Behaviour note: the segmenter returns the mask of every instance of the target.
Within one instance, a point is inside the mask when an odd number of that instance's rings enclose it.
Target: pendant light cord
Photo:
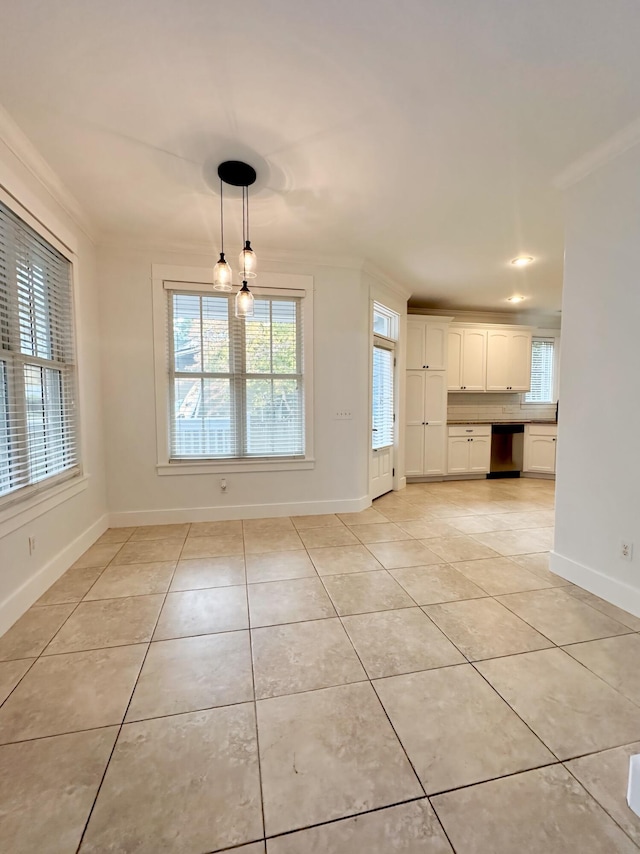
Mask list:
[[[220,211],[221,233],[221,252],[224,256],[224,232],[223,209],[223,182],[220,178]]]
[[[243,186],[242,191],[243,220],[243,251],[242,255],[243,259],[243,279],[246,279],[246,257],[244,252],[244,248],[246,244],[246,236],[245,219],[246,215],[245,200],[245,191],[248,195],[248,188]]]

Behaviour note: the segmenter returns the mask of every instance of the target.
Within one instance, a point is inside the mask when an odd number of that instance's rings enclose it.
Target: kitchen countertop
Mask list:
[[[506,425],[523,424],[557,425],[556,420],[542,419],[528,419],[506,420],[501,420],[495,419],[491,420],[485,419],[466,419],[462,420],[448,420],[446,425],[457,425],[472,424],[485,425],[502,424]]]

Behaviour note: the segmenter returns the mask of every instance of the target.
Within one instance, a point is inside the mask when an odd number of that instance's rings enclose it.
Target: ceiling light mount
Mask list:
[[[223,182],[233,186],[247,188],[255,183],[257,176],[256,170],[252,166],[242,161],[230,160],[219,163],[218,170],[218,176]]]
[[[535,259],[531,256],[526,256],[522,255],[515,258],[511,260],[511,265],[518,267],[524,267],[532,263]]]

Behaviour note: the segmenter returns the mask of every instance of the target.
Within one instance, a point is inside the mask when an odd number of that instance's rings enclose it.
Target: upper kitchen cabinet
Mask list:
[[[469,328],[450,328],[448,335],[448,390],[453,391],[485,391],[486,375],[487,331],[483,329]]]
[[[505,391],[524,392],[530,390],[532,334],[530,330],[522,329],[492,329],[487,331],[486,391]]]
[[[449,327],[450,317],[423,317],[415,316],[408,319],[407,324],[407,360],[406,369],[411,370],[429,370],[442,371],[447,369],[447,335]]]

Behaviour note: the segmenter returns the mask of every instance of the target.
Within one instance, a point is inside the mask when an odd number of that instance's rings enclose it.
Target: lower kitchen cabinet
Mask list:
[[[448,442],[448,463],[447,470],[448,474],[475,473],[473,474],[488,473],[490,469],[491,439],[491,425],[453,425],[449,427]]]
[[[530,473],[555,474],[556,468],[557,425],[543,425],[529,424],[525,426],[524,451],[524,471]]]

